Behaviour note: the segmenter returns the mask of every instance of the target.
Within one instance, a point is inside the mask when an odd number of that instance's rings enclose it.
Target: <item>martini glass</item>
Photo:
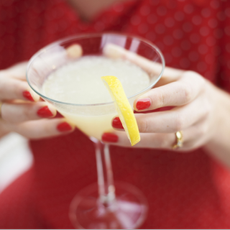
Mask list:
[[[72,223],[75,228],[98,229],[138,228],[144,221],[147,215],[148,206],[145,197],[139,189],[129,184],[121,182],[114,182],[109,150],[109,145],[102,143],[101,137],[104,132],[112,131],[111,121],[117,114],[115,106],[113,101],[106,103],[83,104],[60,101],[54,98],[47,97],[43,90],[43,86],[50,74],[62,67],[70,63],[76,62],[83,56],[104,56],[111,59],[123,59],[139,66],[149,75],[149,84],[134,95],[127,95],[130,103],[132,106],[135,99],[143,93],[152,88],[160,78],[163,72],[165,64],[163,56],[158,48],[149,42],[140,38],[121,34],[111,33],[102,33],[100,34],[89,34],[73,36],[53,43],[45,47],[35,54],[29,62],[27,69],[27,80],[31,88],[46,101],[54,106],[69,122],[73,123],[95,143],[95,149],[98,181],[79,192],[73,199],[70,205],[69,217]],[[71,54],[69,47],[73,47],[74,55]]]

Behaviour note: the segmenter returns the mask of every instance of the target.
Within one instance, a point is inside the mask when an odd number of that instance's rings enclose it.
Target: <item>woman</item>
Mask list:
[[[52,0],[43,1],[33,0],[8,1],[1,1],[0,13],[1,17],[0,36],[0,56],[1,74],[0,83],[1,117],[0,129],[2,135],[13,130],[31,139],[30,145],[34,155],[35,162],[32,168],[8,187],[0,196],[0,228],[72,228],[68,215],[69,205],[73,197],[79,190],[96,181],[94,151],[93,145],[84,134],[70,125],[62,118],[49,119],[57,113],[44,102],[37,102],[38,98],[30,92],[25,80],[25,68],[21,65],[8,68],[14,64],[28,60],[36,51],[53,41],[74,34],[108,31],[122,32],[140,36],[149,40],[158,46],[164,54],[167,65],[175,69],[167,68],[157,87],[144,94],[134,104],[136,111],[148,111],[173,106],[173,110],[161,111],[157,110],[153,112],[136,116],[142,139],[134,148],[122,148],[130,145],[125,133],[116,131],[103,135],[103,141],[112,144],[111,151],[115,180],[122,180],[141,188],[149,203],[149,215],[141,228],[230,228],[229,197],[229,188],[230,144],[229,140],[230,124],[229,120],[230,110],[230,97],[226,91],[230,90],[229,76],[230,72],[229,60],[230,50],[229,38],[230,34],[230,3],[226,1],[210,0],[170,1],[166,0],[116,1],[68,0],[70,1]],[[116,129],[121,128],[119,118],[112,121]],[[182,144],[180,137],[175,135],[183,134]],[[20,98],[23,102],[13,101]]]

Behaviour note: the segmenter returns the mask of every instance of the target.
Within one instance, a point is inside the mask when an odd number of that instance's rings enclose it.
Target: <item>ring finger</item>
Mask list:
[[[183,140],[182,143],[182,147],[177,148],[173,149],[172,147],[176,144],[177,144],[177,139],[175,133],[140,133],[141,141],[137,143],[134,147],[135,148],[148,148],[163,149],[181,151],[187,151],[192,149],[197,146],[195,144],[197,141],[198,136],[199,138],[199,132],[196,126],[194,126],[182,131]],[[125,132],[123,131],[115,131],[111,133],[104,133],[102,136],[102,141],[106,143],[110,143],[111,145],[115,145],[125,147],[131,147],[130,142]]]

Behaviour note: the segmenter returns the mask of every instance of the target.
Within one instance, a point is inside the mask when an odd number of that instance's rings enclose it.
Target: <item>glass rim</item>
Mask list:
[[[32,86],[28,76],[28,74],[30,67],[33,62],[37,57],[48,49],[54,47],[58,44],[62,43],[76,39],[84,38],[101,37],[104,35],[112,35],[124,37],[128,37],[132,39],[136,39],[149,45],[155,49],[159,55],[161,59],[162,63],[162,69],[156,80],[151,84],[150,85],[139,92],[135,94],[128,97],[127,96],[128,100],[129,100],[138,96],[146,92],[154,86],[159,80],[163,74],[163,73],[165,66],[165,60],[163,55],[158,47],[146,39],[142,38],[138,36],[129,35],[124,33],[103,32],[101,33],[91,33],[76,35],[70,36],[53,42],[42,48],[33,55],[30,59],[27,65],[26,72],[26,78],[27,82],[33,91],[40,96],[40,97],[52,102],[60,104],[65,105],[80,107],[101,106],[107,105],[111,105],[115,102],[113,100],[110,102],[101,103],[87,104],[81,104],[65,102],[57,100],[50,98],[39,92]]]

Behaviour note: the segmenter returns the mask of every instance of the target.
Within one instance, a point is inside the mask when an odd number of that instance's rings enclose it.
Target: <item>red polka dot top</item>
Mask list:
[[[87,23],[81,20],[74,10],[63,0],[0,0],[0,68],[4,69],[15,63],[29,59],[33,54],[47,44],[70,35],[93,32],[109,31],[126,33],[139,36],[149,40],[160,48],[165,58],[167,66],[188,70],[194,70],[219,87],[230,92],[230,1],[226,0],[137,0],[116,4],[104,10],[91,21]],[[230,172],[201,148],[187,153],[179,153],[165,150],[124,148],[111,146],[111,155],[115,180],[127,182],[141,189],[147,199],[149,206],[148,217],[140,228],[230,228]],[[68,212],[70,201],[79,190],[92,183],[96,182],[96,168],[93,144],[81,131],[77,130],[69,135],[42,140],[30,141],[30,146],[34,156],[34,163],[31,169],[17,180],[0,195],[0,228],[73,228],[68,217]]]

